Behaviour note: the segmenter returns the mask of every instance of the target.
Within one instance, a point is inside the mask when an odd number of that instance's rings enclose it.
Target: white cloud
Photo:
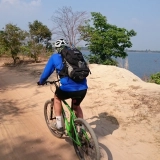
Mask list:
[[[5,10],[11,9],[11,11],[15,9],[21,9],[25,10],[23,9],[27,10],[30,9],[34,7],[39,7],[41,4],[41,0],[1,0],[0,3],[0,12],[3,11],[7,11]]]

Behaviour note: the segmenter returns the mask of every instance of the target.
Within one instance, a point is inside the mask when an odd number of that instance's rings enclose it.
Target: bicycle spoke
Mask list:
[[[51,123],[55,123],[56,119],[55,117],[53,108],[51,108],[51,106],[53,102],[51,102],[50,100],[46,102],[44,106],[44,114],[46,123],[51,133],[55,136],[59,138],[61,138],[63,134],[58,133],[58,132],[50,127],[51,125]]]
[[[73,143],[76,153],[80,160],[97,160],[101,159],[98,157],[100,157],[99,148],[97,140],[93,131],[86,121],[82,119],[77,119],[76,121],[75,119],[75,124],[77,132],[79,136],[79,139],[81,143],[81,146],[78,146],[73,140]],[[75,134],[73,133],[74,138],[75,138]]]

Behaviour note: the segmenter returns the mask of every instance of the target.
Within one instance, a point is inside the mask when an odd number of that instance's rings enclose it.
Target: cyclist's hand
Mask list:
[[[37,82],[37,85],[45,85],[47,83],[43,83]]]

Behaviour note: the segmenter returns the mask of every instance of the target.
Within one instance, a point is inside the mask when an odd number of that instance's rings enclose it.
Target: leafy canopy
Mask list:
[[[16,62],[16,58],[18,53],[19,53],[21,45],[23,44],[23,40],[25,39],[27,34],[26,32],[22,30],[18,27],[17,26],[10,23],[5,26],[4,30],[1,30],[0,33],[0,46],[4,46],[2,47],[6,50],[4,51],[9,51],[11,54],[14,61],[15,64]]]
[[[128,48],[132,47],[132,42],[131,44],[130,38],[136,35],[136,33],[133,29],[129,31],[124,28],[119,28],[115,25],[110,25],[112,24],[107,23],[107,18],[100,13],[95,12],[91,12],[91,14],[92,18],[89,20],[85,22],[87,23],[83,26],[79,27],[79,30],[81,35],[81,39],[82,39],[87,42],[88,48],[91,52],[91,53],[88,58],[90,63],[94,63],[116,65],[116,62],[111,58],[113,57],[117,58],[118,57],[124,58],[128,55],[125,51],[126,48]],[[92,21],[92,26],[91,24]]]
[[[37,42],[38,43],[43,40],[45,39],[50,40],[51,40],[52,33],[51,32],[46,25],[44,25],[40,22],[37,20],[36,19],[33,23],[29,22],[29,32],[31,36],[31,38],[36,40]]]
[[[42,25],[44,24],[42,23],[37,20],[36,19],[33,23],[29,23],[29,31],[31,40],[28,43],[29,49],[30,47],[30,52],[29,52],[32,58],[34,58],[35,62],[39,61],[38,60],[38,55],[45,50],[43,50],[44,48],[41,42],[44,42],[46,45],[46,51],[48,50],[48,46],[51,46],[51,44],[47,41],[51,40],[52,33],[51,32],[46,25]]]

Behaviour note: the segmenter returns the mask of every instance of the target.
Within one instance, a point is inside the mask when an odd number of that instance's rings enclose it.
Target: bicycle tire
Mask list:
[[[79,146],[72,140],[75,151],[79,159],[80,160],[100,160],[100,152],[97,138],[93,130],[90,126],[84,119],[78,118],[76,120],[75,118],[74,124],[76,127],[76,131],[78,132],[80,141],[81,141],[82,146]],[[82,125],[89,138],[89,142],[84,135],[81,135],[80,137],[80,127],[82,127]],[[72,135],[74,139],[75,137],[75,133],[73,130]],[[91,154],[90,152],[91,150]]]
[[[54,116],[55,118],[54,112],[54,108],[53,104],[54,98],[53,101],[49,100],[45,102],[44,107],[44,115],[47,126],[48,127],[50,131],[55,137],[60,138],[64,135],[59,133],[55,130],[53,130],[50,126],[51,121],[53,123],[52,121],[56,121],[56,119],[53,119]],[[49,119],[51,113],[52,112],[52,119],[50,121],[50,117]],[[53,107],[53,109],[50,108]]]

